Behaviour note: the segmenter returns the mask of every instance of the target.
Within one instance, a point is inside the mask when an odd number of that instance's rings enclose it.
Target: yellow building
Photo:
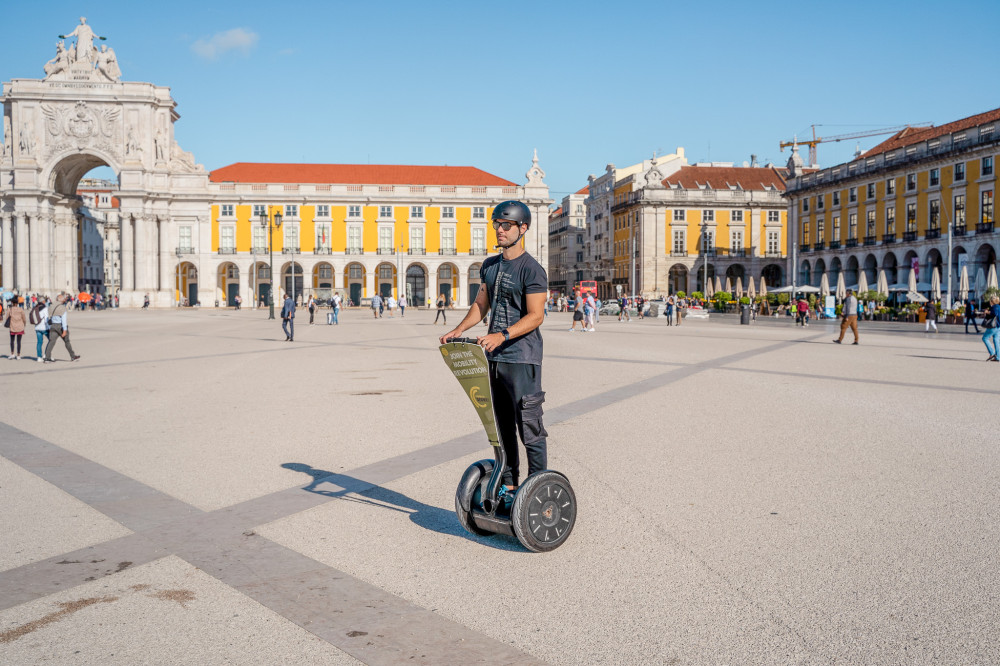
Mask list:
[[[310,295],[325,299],[337,291],[355,304],[366,302],[377,292],[384,296],[406,294],[410,305],[425,305],[442,293],[455,306],[468,306],[479,287],[479,267],[497,241],[490,220],[494,205],[506,199],[520,199],[531,208],[534,223],[524,240],[528,250],[544,263],[548,197],[540,169],[522,186],[472,167],[380,165],[326,165],[238,163],[212,171],[210,180],[215,190],[208,229],[180,229],[178,255],[208,256],[216,302],[231,303],[237,294],[265,303],[271,287],[270,262],[280,277],[279,290],[302,300]],[[206,272],[192,261],[178,269],[178,292],[190,300],[206,292],[205,285],[190,282],[190,270]]]
[[[614,285],[621,285],[623,293],[655,296],[678,292],[705,291],[705,275],[714,284],[717,275],[723,288],[728,280],[734,290],[738,279],[746,289],[751,279],[758,286],[762,276],[770,287],[782,286],[786,279],[785,243],[787,224],[783,170],[770,167],[737,167],[727,162],[682,166],[665,177],[654,159],[648,169],[628,176],[615,183],[612,209],[614,242]]]
[[[943,296],[947,294],[949,267],[953,292],[957,292],[960,274],[965,266],[973,289],[980,269],[985,276],[996,262],[997,234],[994,224],[995,162],[998,152],[1000,108],[933,128],[906,128],[853,161],[810,173],[800,172],[790,179],[786,195],[795,219],[798,283],[818,285],[824,272],[833,286],[843,272],[846,287],[857,286],[862,276],[873,290],[880,271],[885,271],[887,283],[896,290],[906,291],[912,269],[919,291],[930,293],[933,273],[937,270]],[[952,261],[947,263],[950,245]]]

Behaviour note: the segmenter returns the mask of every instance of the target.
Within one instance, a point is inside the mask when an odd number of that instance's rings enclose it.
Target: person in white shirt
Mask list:
[[[393,318],[394,314],[394,310],[396,306],[396,299],[392,295],[388,295],[386,299],[386,306],[389,311],[390,318]]]
[[[43,349],[43,340],[47,340],[49,333],[49,310],[48,305],[45,301],[41,301],[36,306],[39,323],[35,325],[36,339],[36,352],[37,362],[44,362]]]
[[[400,297],[398,301],[398,305],[401,313],[401,317],[405,317],[405,309],[407,306],[407,299],[404,293]]]
[[[71,361],[79,360],[80,356],[75,354],[71,344],[68,328],[68,316],[69,308],[67,305],[67,294],[60,294],[57,298],[57,303],[52,310],[49,320],[50,328],[48,345],[46,347],[44,357],[44,361],[49,363],[54,362],[52,355],[57,340],[62,339],[71,357]]]

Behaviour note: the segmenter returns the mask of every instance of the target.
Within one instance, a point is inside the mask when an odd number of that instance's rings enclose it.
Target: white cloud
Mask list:
[[[192,44],[191,49],[198,55],[205,59],[212,60],[230,51],[237,51],[246,57],[259,40],[257,33],[244,28],[235,28],[226,31],[217,33],[211,37],[199,39]]]

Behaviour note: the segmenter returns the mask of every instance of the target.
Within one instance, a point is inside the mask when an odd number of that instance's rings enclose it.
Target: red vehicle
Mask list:
[[[584,296],[588,293],[592,294],[596,300],[597,296],[597,288],[596,281],[578,281],[574,289]]]

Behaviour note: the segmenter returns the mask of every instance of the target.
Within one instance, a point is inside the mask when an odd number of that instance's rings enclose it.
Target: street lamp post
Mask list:
[[[269,219],[270,205],[267,213],[261,213],[259,219],[261,226],[266,226],[268,230],[269,254],[269,292],[268,296],[269,306],[269,319],[275,319],[273,290],[274,286],[273,271],[273,228],[280,228],[282,221],[282,216],[280,210],[276,212],[273,217],[273,225]]]
[[[703,288],[702,290],[703,294],[707,293],[708,275],[708,248],[707,235],[708,227],[707,223],[702,223],[702,234],[701,245],[704,256],[703,277]]]

